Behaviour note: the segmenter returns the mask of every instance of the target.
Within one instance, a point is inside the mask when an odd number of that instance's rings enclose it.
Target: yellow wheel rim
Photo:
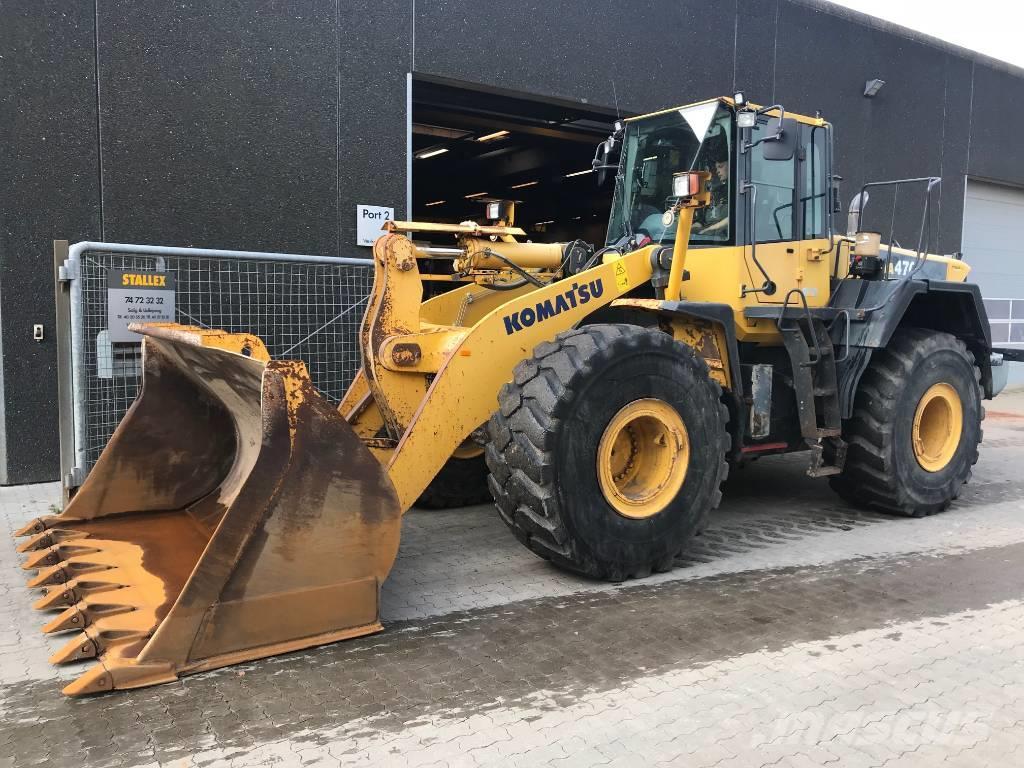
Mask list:
[[[913,423],[913,447],[916,460],[923,469],[930,472],[938,472],[947,466],[952,459],[959,445],[963,426],[963,408],[959,395],[951,385],[946,383],[938,383],[931,386],[923,395],[917,406]]]
[[[474,458],[484,453],[484,447],[472,440],[466,440],[453,452],[452,457],[459,459],[469,459]]]
[[[597,467],[599,484],[606,500],[620,514],[628,518],[641,519],[655,515],[674,499],[684,483],[690,458],[690,446],[686,427],[675,408],[661,400],[649,398],[637,400],[625,406],[614,416],[605,429],[598,446]]]

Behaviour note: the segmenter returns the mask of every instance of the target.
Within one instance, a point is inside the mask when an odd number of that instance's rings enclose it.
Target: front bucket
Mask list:
[[[43,631],[79,633],[50,660],[57,663],[94,658],[97,663],[63,690],[78,695],[169,681],[190,673],[379,631],[379,588],[394,562],[399,540],[400,512],[397,496],[383,468],[328,402],[313,388],[302,362],[261,360],[259,340],[180,326],[143,326],[143,389],[82,486],[62,514],[32,521],[17,534],[30,537],[18,547],[28,555],[22,567],[35,572],[29,584],[44,590],[34,607],[55,613]]]

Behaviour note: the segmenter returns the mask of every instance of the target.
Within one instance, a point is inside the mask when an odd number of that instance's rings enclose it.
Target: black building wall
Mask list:
[[[607,0],[549,3],[488,0],[235,0],[213,4],[200,0],[7,0],[0,8],[0,147],[0,331],[3,401],[0,483],[52,480],[58,476],[51,241],[88,239],[364,256],[354,244],[354,206],[361,202],[387,203],[404,212],[406,197],[406,82],[409,73],[641,112],[743,89],[756,102],[780,101],[795,112],[821,112],[837,126],[837,171],[845,177],[844,203],[865,180],[942,173],[940,249],[959,248],[965,174],[1024,186],[1024,153],[1010,152],[1024,109],[1024,80],[1019,70],[837,7],[810,0],[735,0],[717,3],[675,0],[630,4]],[[873,100],[862,97],[864,82],[878,76],[887,84]],[[31,341],[34,322],[47,324],[47,340]]]

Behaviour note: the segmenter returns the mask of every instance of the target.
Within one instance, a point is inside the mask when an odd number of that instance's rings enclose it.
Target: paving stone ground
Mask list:
[[[724,503],[705,534],[672,572],[622,586],[597,583],[557,571],[521,547],[487,506],[441,512],[413,510],[406,518],[400,555],[384,593],[385,633],[186,678],[177,683],[80,700],[62,698],[58,689],[80,669],[51,667],[45,660],[64,640],[42,636],[12,541],[0,549],[0,766],[428,765],[445,766],[1024,766],[1024,392],[989,402],[981,462],[961,499],[947,513],[916,521],[856,510],[837,499],[824,482],[805,478],[803,457],[764,459],[730,477]],[[0,488],[0,535],[58,502],[55,484]]]

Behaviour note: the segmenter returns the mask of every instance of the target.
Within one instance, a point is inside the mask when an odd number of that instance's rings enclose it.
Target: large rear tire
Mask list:
[[[489,422],[490,438],[486,451],[490,488],[501,517],[521,542],[540,556],[564,568],[614,582],[668,569],[693,535],[703,528],[708,512],[718,505],[727,471],[727,410],[705,364],[690,348],[662,332],[629,325],[590,325],[563,333],[536,348],[532,357],[517,365],[513,379],[499,394],[499,409]]]
[[[857,505],[915,517],[926,516],[947,508],[970,478],[973,465],[977,462],[984,410],[981,404],[980,372],[974,358],[962,341],[947,333],[921,329],[900,329],[894,334],[887,348],[876,352],[857,389],[853,417],[844,424],[844,438],[849,445],[843,473],[830,479],[831,487],[846,500]]]

